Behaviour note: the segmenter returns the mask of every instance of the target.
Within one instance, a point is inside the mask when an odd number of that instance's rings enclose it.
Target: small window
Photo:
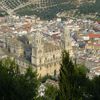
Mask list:
[[[47,69],[49,66],[50,65],[47,65]]]
[[[54,76],[58,75],[57,74],[57,71],[55,69],[54,71]]]
[[[55,59],[55,55],[53,55],[53,59]]]
[[[38,43],[38,40],[35,41]]]
[[[39,63],[41,64],[41,57]]]
[[[56,63],[54,63],[54,66],[56,66]]]

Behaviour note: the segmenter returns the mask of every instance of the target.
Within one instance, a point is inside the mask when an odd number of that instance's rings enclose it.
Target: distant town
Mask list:
[[[37,71],[41,77],[45,76],[46,75],[50,75],[59,74],[60,63],[61,59],[61,54],[63,50],[65,50],[69,51],[71,57],[75,58],[77,63],[85,64],[85,65],[90,71],[89,77],[91,78],[96,75],[100,75],[100,22],[98,21],[93,21],[89,19],[82,19],[74,18],[67,17],[64,21],[60,18],[59,17],[49,21],[41,20],[42,19],[35,17],[37,16],[25,16],[21,17],[14,15],[13,16],[1,17],[0,18],[0,59],[2,59],[8,57],[15,59],[16,63],[19,65],[22,72],[22,74],[29,65],[31,65],[35,71],[36,69]]]
[[[0,0],[0,100],[100,100],[100,0]]]

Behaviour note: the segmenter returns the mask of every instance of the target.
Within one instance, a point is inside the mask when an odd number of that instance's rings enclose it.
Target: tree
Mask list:
[[[35,100],[37,96],[38,84],[37,73],[32,71],[32,67],[29,67],[27,68],[25,73],[23,75],[19,69],[19,67],[16,63],[15,65],[15,61],[13,61],[10,59],[3,59],[5,60],[1,60],[0,63],[0,100]]]
[[[58,93],[59,100],[82,100],[83,96],[83,95],[85,92],[85,84],[86,86],[85,82],[87,82],[86,74],[85,70],[76,64],[74,64],[71,58],[70,59],[69,52],[68,54],[65,50],[62,54],[62,60],[60,72],[59,81],[59,95]]]
[[[45,95],[41,97],[40,95],[37,100],[55,100],[58,93],[58,89],[57,86],[54,86],[50,84],[46,84],[45,86],[46,88],[44,94]]]
[[[46,95],[47,100],[55,100],[56,97],[58,92],[58,88],[55,86],[48,84],[47,83],[46,88],[47,88],[45,92],[45,97]]]
[[[100,76],[95,76],[91,81],[90,85],[89,83],[90,86],[88,88],[90,87],[92,89],[88,89],[89,91],[87,92],[91,95],[91,99],[89,100],[100,100]]]

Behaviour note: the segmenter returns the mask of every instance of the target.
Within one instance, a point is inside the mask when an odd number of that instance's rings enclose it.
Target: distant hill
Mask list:
[[[85,15],[93,13],[95,14],[95,12],[97,16],[100,16],[100,0],[47,0],[52,2],[50,2],[50,4],[49,3],[48,1],[48,4],[46,5],[50,5],[52,4],[52,5],[56,4],[58,5],[45,9],[34,10],[34,6],[32,5],[30,5],[26,7],[22,8],[17,11],[17,14],[21,16],[26,15],[32,15],[34,14],[43,19],[51,19],[55,17],[56,17],[57,13],[62,12],[68,12],[66,11],[70,12],[74,11],[75,14],[73,15],[77,15],[80,16],[82,14],[87,14]],[[64,3],[66,4],[61,4],[64,2],[69,2],[68,4]],[[3,14],[5,15],[4,12]],[[1,14],[2,16],[2,13]]]
[[[71,12],[74,10],[75,12],[75,16],[76,14],[80,16],[82,14],[87,14],[96,13],[98,17],[99,15],[100,17],[100,0],[95,0],[97,1],[93,0],[62,0],[62,2],[71,1],[67,4],[61,4],[61,0],[57,0],[59,1],[56,0],[52,0],[54,2],[51,4],[57,3],[55,2],[57,1],[58,4],[60,4],[54,7],[49,8],[42,10],[41,9],[36,11],[33,11],[32,5],[30,8],[29,6],[22,9],[18,11],[17,10],[17,14],[21,15],[25,15],[26,14],[31,15],[35,14],[43,19],[51,19],[55,17],[56,17],[57,13],[62,12],[72,11]]]
[[[81,7],[78,8],[80,13],[86,14],[93,13],[100,13],[100,0],[96,0],[96,2],[94,3],[87,3],[89,4],[85,3],[79,6]]]

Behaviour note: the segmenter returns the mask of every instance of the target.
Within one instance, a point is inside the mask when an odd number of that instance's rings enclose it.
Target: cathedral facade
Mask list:
[[[37,73],[40,74],[38,75],[42,77],[46,75],[54,75],[59,74],[60,65],[61,61],[61,56],[63,48],[64,49],[68,51],[69,51],[70,54],[72,54],[72,49],[71,42],[70,38],[71,39],[69,32],[70,32],[68,28],[67,27],[64,31],[62,38],[63,36],[63,43],[56,43],[52,40],[50,38],[50,40],[45,38],[41,32],[39,30],[38,32],[34,34],[34,39],[32,45],[32,52],[31,61],[32,65],[36,67],[37,71]]]

